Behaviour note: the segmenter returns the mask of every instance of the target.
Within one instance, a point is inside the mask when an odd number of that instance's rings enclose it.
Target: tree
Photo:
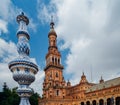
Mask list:
[[[6,84],[7,83],[4,83],[3,88],[3,92],[0,92],[0,105],[19,105],[20,101],[20,97],[17,95],[16,91],[17,87],[16,87],[11,90],[10,90]],[[30,100],[31,105],[38,105],[38,100],[39,96],[38,93],[32,93],[34,94],[30,97],[29,101]]]
[[[35,93],[30,97],[29,101],[30,99],[30,104],[33,105],[38,105],[38,100],[39,96],[38,93]]]

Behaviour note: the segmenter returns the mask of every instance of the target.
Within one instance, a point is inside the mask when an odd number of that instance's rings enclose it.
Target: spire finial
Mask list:
[[[53,15],[51,15],[51,22],[53,22]]]
[[[84,77],[84,73],[83,71],[83,75]]]
[[[27,16],[24,15],[24,12],[21,12],[21,14],[17,16],[16,21],[17,19],[18,24],[19,23],[22,21],[24,21],[27,26],[29,24],[29,20]]]
[[[24,12],[21,12],[21,15],[24,15]]]
[[[103,83],[104,81],[103,77],[101,75],[100,83]]]
[[[54,28],[53,16],[52,14],[51,19],[51,23],[50,24],[51,28]]]

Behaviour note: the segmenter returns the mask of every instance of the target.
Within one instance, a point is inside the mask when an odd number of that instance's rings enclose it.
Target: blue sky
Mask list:
[[[33,59],[39,66],[40,70],[36,76],[36,80],[31,86],[38,92],[42,95],[42,85],[44,74],[43,68],[45,67],[45,56],[48,50],[48,33],[50,28],[49,24],[51,15],[53,15],[55,23],[55,29],[58,35],[57,39],[58,43],[58,47],[62,55],[62,63],[65,67],[64,74],[66,81],[69,79],[73,85],[79,83],[83,70],[89,82],[98,83],[101,76],[103,76],[103,79],[107,80],[118,77],[120,76],[120,18],[120,14],[119,9],[120,1],[118,0],[86,0],[27,0],[23,1],[19,0],[5,0],[0,2],[0,69],[1,67],[0,74],[0,88],[1,90],[4,80],[12,88],[18,85],[14,82],[12,78],[12,74],[8,68],[7,63],[13,59],[18,56],[16,49],[17,40],[16,33],[18,28],[18,24],[16,21],[16,16],[20,14],[23,11],[27,16],[30,20],[30,23],[28,27],[28,30],[31,38],[30,41],[31,50],[30,55]]]

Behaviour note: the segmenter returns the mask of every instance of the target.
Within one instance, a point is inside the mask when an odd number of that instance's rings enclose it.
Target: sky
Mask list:
[[[50,19],[52,15],[55,23],[55,30],[57,34],[57,44],[62,56],[62,63],[64,67],[64,76],[66,81],[69,80],[74,85],[79,83],[81,78],[82,72],[84,72],[89,82],[98,83],[101,77],[102,76],[105,81],[115,78],[120,77],[120,11],[119,13],[120,7],[120,0],[23,0],[25,1],[17,0],[2,0],[0,4],[0,91],[2,91],[3,82],[7,82],[7,85],[11,88],[18,86],[18,84],[12,79],[12,74],[8,68],[8,63],[17,57],[18,55],[16,48],[17,40],[16,32],[17,32],[19,26],[16,20],[16,16],[23,12],[29,18],[30,22],[28,26],[28,30],[31,38],[30,43],[31,50],[30,55],[33,61],[37,63],[39,67],[39,71],[36,75],[36,81],[30,85],[35,91],[42,95],[42,85],[44,77],[45,57],[47,53],[48,49],[48,33],[50,29]]]

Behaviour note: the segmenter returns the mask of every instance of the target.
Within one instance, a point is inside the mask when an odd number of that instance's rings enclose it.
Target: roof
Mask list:
[[[120,77],[119,77],[117,78],[116,78],[106,81],[105,82],[94,85],[87,90],[86,93],[95,91],[108,88],[120,85]]]

